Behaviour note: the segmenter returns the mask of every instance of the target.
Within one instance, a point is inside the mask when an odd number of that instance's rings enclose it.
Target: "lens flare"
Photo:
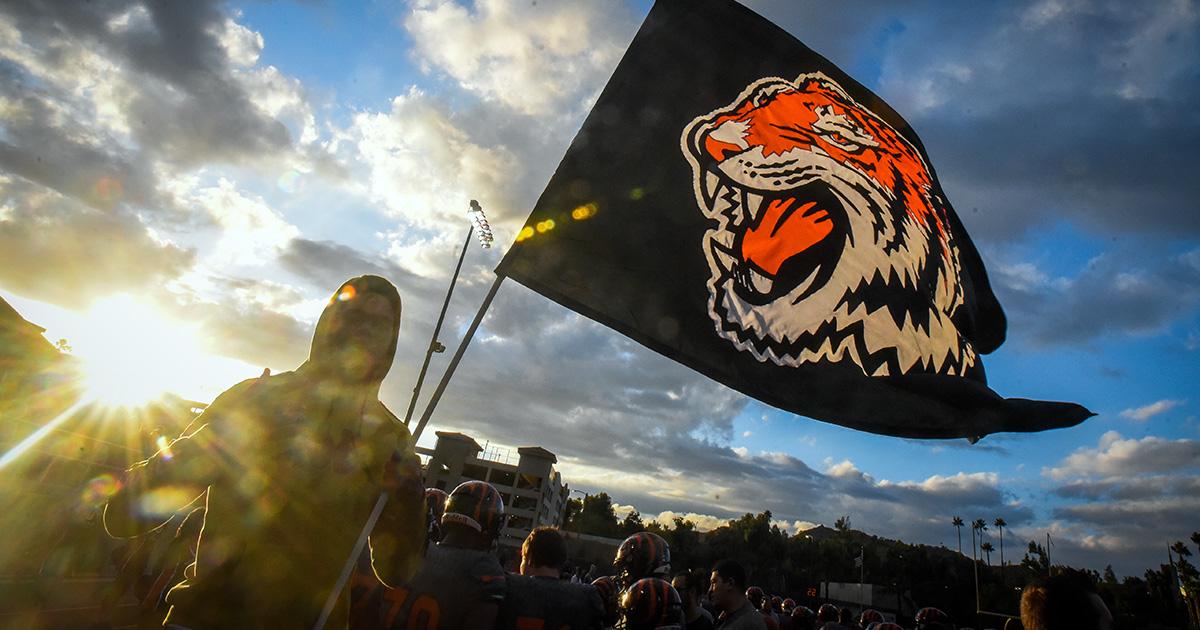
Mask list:
[[[293,194],[297,192],[301,189],[302,181],[302,174],[295,170],[289,170],[278,178],[277,183],[278,187],[284,192]]]
[[[192,502],[203,492],[203,488],[185,485],[157,487],[143,495],[138,502],[138,510],[144,516],[152,518],[166,518]]]
[[[571,215],[573,219],[578,221],[590,218],[598,212],[598,205],[593,202],[576,207],[572,212]]]
[[[93,478],[86,483],[81,498],[82,505],[87,508],[96,508],[103,505],[119,491],[123,486],[122,482],[113,475],[105,473]]]
[[[356,295],[357,291],[352,285],[345,285],[338,294],[336,299],[339,301],[345,302],[353,299]]]
[[[158,450],[158,455],[168,462],[173,458],[173,453],[170,448],[171,443],[165,435],[159,435],[156,440],[155,443]]]
[[[123,196],[123,185],[121,181],[115,178],[109,177],[102,177],[94,184],[92,192],[93,196],[99,203],[110,206],[120,201]]]

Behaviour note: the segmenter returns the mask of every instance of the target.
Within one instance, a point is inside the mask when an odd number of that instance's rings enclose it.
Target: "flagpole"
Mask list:
[[[504,278],[502,275],[497,275],[475,317],[460,343],[459,347],[447,367],[423,414],[412,433],[412,439],[414,444],[418,441],[423,431],[455,371],[482,320],[486,314]]]
[[[444,350],[444,346],[439,345],[438,337],[467,251],[475,229],[473,224],[466,237],[443,304],[432,335],[422,366],[420,370],[404,420],[405,427],[409,426],[422,385],[433,354]]]
[[[859,561],[860,571],[860,605],[865,606],[867,605],[863,600],[863,590],[865,571],[865,546],[860,546],[860,553]]]
[[[409,423],[421,384],[437,341],[437,335],[440,329],[472,235],[478,231],[481,247],[491,248],[493,235],[482,209],[476,200],[470,200],[468,215],[472,217],[473,225],[469,231],[435,329],[405,420],[405,427]],[[327,599],[321,614],[314,626],[314,630],[323,629],[349,577],[354,565],[366,544],[388,500],[388,491],[381,492],[345,564],[337,582]],[[433,396],[411,440],[414,445],[430,416],[448,381],[500,285],[503,277],[498,275],[488,294]]]
[[[447,386],[449,381],[494,298],[505,276],[498,275],[455,353],[412,435],[412,443],[416,443]],[[374,528],[388,500],[388,495],[386,491],[379,495],[372,513],[365,524],[336,584],[328,599],[320,617],[314,626],[314,630],[321,630],[327,622],[338,597],[348,579],[354,563],[364,548],[369,534]]]

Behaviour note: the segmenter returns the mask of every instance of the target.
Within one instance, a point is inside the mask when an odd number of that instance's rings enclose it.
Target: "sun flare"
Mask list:
[[[147,302],[129,295],[116,295],[98,302],[86,314],[86,329],[79,331],[77,340],[73,340],[74,354],[81,359],[88,399],[115,406],[136,406],[146,403],[167,392],[176,390],[203,354],[196,342],[197,328],[178,323]]]

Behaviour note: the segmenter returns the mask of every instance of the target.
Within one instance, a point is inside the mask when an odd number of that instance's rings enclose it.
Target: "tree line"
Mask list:
[[[1014,561],[1012,538],[1004,539],[1006,524],[1002,518],[993,519],[998,546],[987,540],[990,525],[982,518],[971,522],[972,548],[963,552],[961,538],[964,521],[956,515],[946,522],[959,533],[958,549],[917,544],[871,535],[852,528],[849,515],[837,519],[834,528],[819,527],[791,535],[772,523],[772,512],[748,513],[704,533],[693,522],[677,516],[669,525],[645,521],[637,511],[618,518],[611,498],[606,492],[569,500],[563,529],[617,540],[642,530],[660,534],[670,544],[673,570],[711,567],[721,558],[734,557],[748,569],[750,582],[771,593],[800,599],[823,582],[857,583],[861,575],[865,583],[887,586],[910,598],[918,606],[937,606],[963,622],[976,617],[976,573],[979,586],[979,609],[990,612],[1017,615],[1021,588],[1039,576],[1072,572],[1089,579],[1112,611],[1119,627],[1161,628],[1200,627],[1200,573],[1189,561],[1192,552],[1184,542],[1171,544],[1171,563],[1148,569],[1141,575],[1118,579],[1110,564],[1102,572],[1052,562],[1045,546],[1032,540],[1018,547],[1022,556]],[[1191,542],[1200,550],[1200,531],[1191,535]],[[1000,563],[992,564],[991,553],[997,553]],[[862,555],[861,569],[855,561]]]

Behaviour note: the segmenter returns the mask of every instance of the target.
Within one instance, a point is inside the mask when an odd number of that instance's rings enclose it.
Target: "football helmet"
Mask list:
[[[681,630],[683,621],[682,601],[677,591],[666,580],[651,577],[638,580],[623,593],[620,603],[620,614],[624,630]]]
[[[448,524],[460,524],[480,532],[494,540],[497,539],[506,522],[506,517],[503,501],[499,493],[491,484],[481,481],[472,480],[463,482],[451,492],[447,499],[441,521],[443,528]]]
[[[625,539],[619,548],[614,561],[614,566],[617,572],[617,579],[622,588],[626,588],[642,578],[666,575],[670,572],[670,552],[668,544],[661,536],[648,532],[638,532]]]

